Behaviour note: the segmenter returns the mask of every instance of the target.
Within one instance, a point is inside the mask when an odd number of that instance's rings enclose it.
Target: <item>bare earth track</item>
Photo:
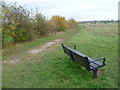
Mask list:
[[[54,40],[50,42],[46,43],[42,46],[40,48],[34,49],[29,50],[28,53],[35,54],[39,53],[46,50],[47,48],[53,46],[57,44],[61,44],[59,43],[63,41],[61,39],[57,39],[55,40]]]

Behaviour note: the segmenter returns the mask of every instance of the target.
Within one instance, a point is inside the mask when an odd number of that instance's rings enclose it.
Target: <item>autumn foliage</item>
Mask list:
[[[78,24],[73,18],[68,20],[65,19],[65,17],[57,15],[53,16],[52,16],[49,22],[49,29],[53,32],[66,31],[64,30],[72,29],[78,26]]]
[[[66,17],[60,16],[55,15],[57,16],[53,16],[51,17],[51,21],[53,21],[56,25],[56,30],[61,31],[65,31],[67,29],[68,25],[67,24],[67,20],[64,18]]]

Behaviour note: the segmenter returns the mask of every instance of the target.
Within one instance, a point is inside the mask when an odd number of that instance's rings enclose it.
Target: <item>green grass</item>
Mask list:
[[[117,26],[112,24],[106,25],[108,24],[97,24],[95,25],[85,25],[85,29],[80,27],[73,30],[69,30],[69,31],[63,33],[59,33],[55,35],[49,36],[35,41],[18,44],[13,47],[12,46],[12,45],[5,49],[3,59],[5,60],[9,60],[13,58],[14,56],[19,57],[17,56],[21,57],[21,60],[15,63],[3,63],[3,88],[117,88],[118,68],[118,61],[117,63],[118,57],[118,49]],[[92,76],[92,72],[89,72],[85,69],[80,66],[80,65],[69,60],[69,57],[63,53],[62,47],[60,45],[52,46],[55,48],[51,51],[44,51],[35,55],[31,55],[26,53],[26,51],[32,48],[35,48],[40,46],[47,42],[54,40],[54,39],[59,38],[65,41],[63,42],[68,45],[73,44],[77,45],[77,50],[85,54],[86,55],[95,59],[101,57],[105,57],[106,59],[106,66],[100,68],[101,73],[98,77],[97,79],[93,79]]]

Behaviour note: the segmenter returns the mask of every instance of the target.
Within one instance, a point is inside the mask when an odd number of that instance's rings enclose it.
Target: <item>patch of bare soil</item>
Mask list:
[[[103,71],[99,69],[98,69],[97,73],[98,75],[102,75]]]
[[[21,58],[17,58],[15,59],[3,61],[3,63],[15,63],[21,60],[19,59]]]
[[[42,46],[40,48],[33,49],[28,51],[28,53],[30,53],[30,54],[36,54],[46,50],[48,50],[48,47],[51,47],[52,48],[52,46],[56,45],[56,44],[60,44],[63,41],[61,39],[57,39],[47,43],[46,43]],[[50,48],[49,49],[50,49]]]

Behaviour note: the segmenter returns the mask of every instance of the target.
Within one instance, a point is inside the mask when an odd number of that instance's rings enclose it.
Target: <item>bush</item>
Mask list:
[[[73,19],[69,19],[68,24],[68,28],[72,28],[70,29],[77,27],[79,25],[78,22],[77,22],[72,18]]]
[[[29,35],[26,29],[23,28],[19,29],[18,29],[15,35],[14,32],[12,36],[14,36],[14,38],[13,38],[15,42],[20,42],[27,41],[31,39],[31,35]]]
[[[48,25],[49,33],[53,32],[51,33],[55,33],[59,30],[57,30],[57,25],[55,21],[51,20],[48,22]]]
[[[65,17],[54,15],[56,16],[52,16],[51,19],[52,22],[56,23],[56,30],[59,31],[65,31],[67,28],[67,19],[66,21]]]
[[[40,38],[42,36],[46,36],[48,32],[48,23],[45,17],[41,14],[36,14],[35,19],[35,26],[34,24],[35,27],[34,28],[38,37]]]

